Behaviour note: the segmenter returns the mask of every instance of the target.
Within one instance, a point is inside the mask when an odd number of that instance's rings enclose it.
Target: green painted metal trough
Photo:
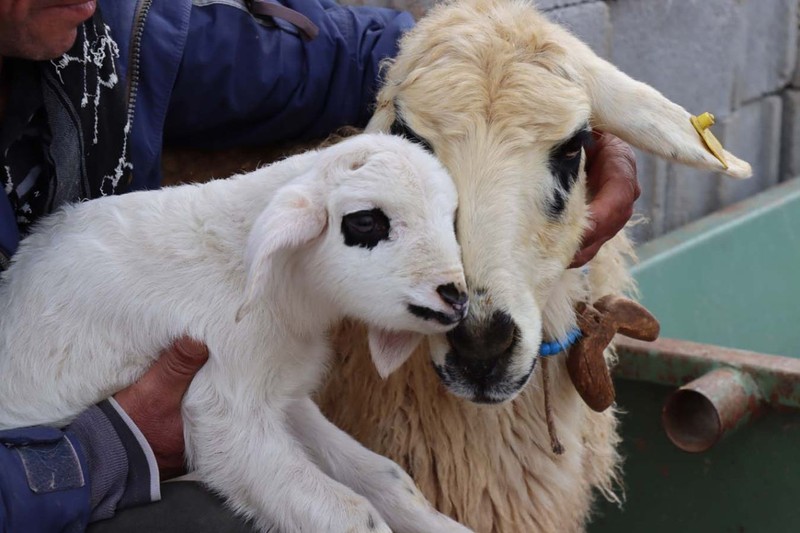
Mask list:
[[[643,302],[662,323],[662,340],[652,344],[624,341],[615,375],[618,405],[623,409],[622,424],[626,501],[622,509],[604,503],[590,528],[591,533],[622,532],[673,533],[715,532],[800,533],[800,179],[793,180],[640,247],[640,264],[632,269],[641,289]]]

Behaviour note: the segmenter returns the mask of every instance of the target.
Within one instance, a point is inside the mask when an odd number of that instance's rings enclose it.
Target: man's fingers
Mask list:
[[[593,222],[592,241],[599,239],[608,240],[622,230],[633,214],[634,199],[632,195],[617,187],[609,186],[610,181],[589,205],[590,215]]]
[[[184,445],[181,412],[182,399],[194,376],[208,359],[208,350],[206,346],[188,337],[181,337],[168,348],[162,351],[157,359],[138,381],[114,395],[115,399],[142,432],[154,452],[160,470],[165,479],[181,472],[183,468]]]
[[[594,243],[589,246],[582,249],[576,254],[569,268],[578,268],[585,265],[587,263],[597,254],[604,243],[604,241],[594,241]]]
[[[632,216],[634,203],[641,193],[636,175],[635,155],[630,147],[620,139],[608,134],[594,135],[594,142],[587,152],[587,185],[591,199],[589,206],[591,225],[584,233],[582,247],[573,259],[570,268],[580,267],[592,259],[604,243],[618,233]]]
[[[194,376],[208,359],[208,351],[205,345],[187,337],[181,337],[168,348],[162,351],[156,360],[137,382],[115,395],[118,402],[128,404],[143,404],[152,405],[157,409],[169,409],[174,405],[178,407]],[[129,407],[123,405],[127,412]],[[147,411],[153,410],[148,407]]]
[[[208,359],[208,349],[204,344],[187,337],[181,337],[175,341],[171,347],[163,351],[160,357],[164,362],[166,367],[165,371],[168,379],[174,379],[180,381],[190,381]]]
[[[208,350],[206,346],[188,337],[181,337],[168,348],[163,351],[148,373],[152,372],[155,386],[165,393],[182,398],[189,386],[194,376],[206,362],[208,358]]]
[[[622,230],[633,214],[633,197],[628,193],[621,192],[618,187],[608,186],[609,181],[589,205],[591,224],[583,236],[581,251],[580,249],[569,268],[581,267],[594,257],[604,243],[614,237],[618,232]]]

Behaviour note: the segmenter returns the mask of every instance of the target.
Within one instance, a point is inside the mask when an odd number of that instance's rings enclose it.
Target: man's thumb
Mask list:
[[[184,336],[178,339],[168,348],[162,352],[155,364],[160,368],[158,372],[160,380],[167,389],[173,391],[180,391],[181,396],[186,392],[194,376],[206,362],[208,358],[208,350],[205,345],[189,337]]]

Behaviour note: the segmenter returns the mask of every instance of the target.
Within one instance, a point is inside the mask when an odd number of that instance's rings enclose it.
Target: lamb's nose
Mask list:
[[[468,301],[468,296],[465,292],[458,289],[454,283],[451,283],[438,286],[436,290],[444,302],[453,307],[457,312],[461,312],[466,308]]]

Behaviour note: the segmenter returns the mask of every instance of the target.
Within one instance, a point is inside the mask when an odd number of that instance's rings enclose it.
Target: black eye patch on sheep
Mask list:
[[[431,145],[428,141],[421,137],[408,126],[398,114],[396,119],[392,124],[390,128],[390,133],[394,135],[402,136],[413,142],[419,144],[425,148],[429,153],[434,154],[434,151]],[[397,107],[395,103],[395,108]]]
[[[590,131],[584,127],[567,140],[554,148],[551,152],[549,157],[548,166],[556,181],[556,185],[552,200],[548,206],[549,215],[554,218],[559,216],[565,207],[567,197],[578,175],[581,160],[582,150],[590,140]]]
[[[342,219],[341,231],[344,237],[345,246],[357,246],[372,249],[382,240],[388,240],[390,228],[390,220],[381,209],[376,208],[371,210],[363,210],[347,214]]]

